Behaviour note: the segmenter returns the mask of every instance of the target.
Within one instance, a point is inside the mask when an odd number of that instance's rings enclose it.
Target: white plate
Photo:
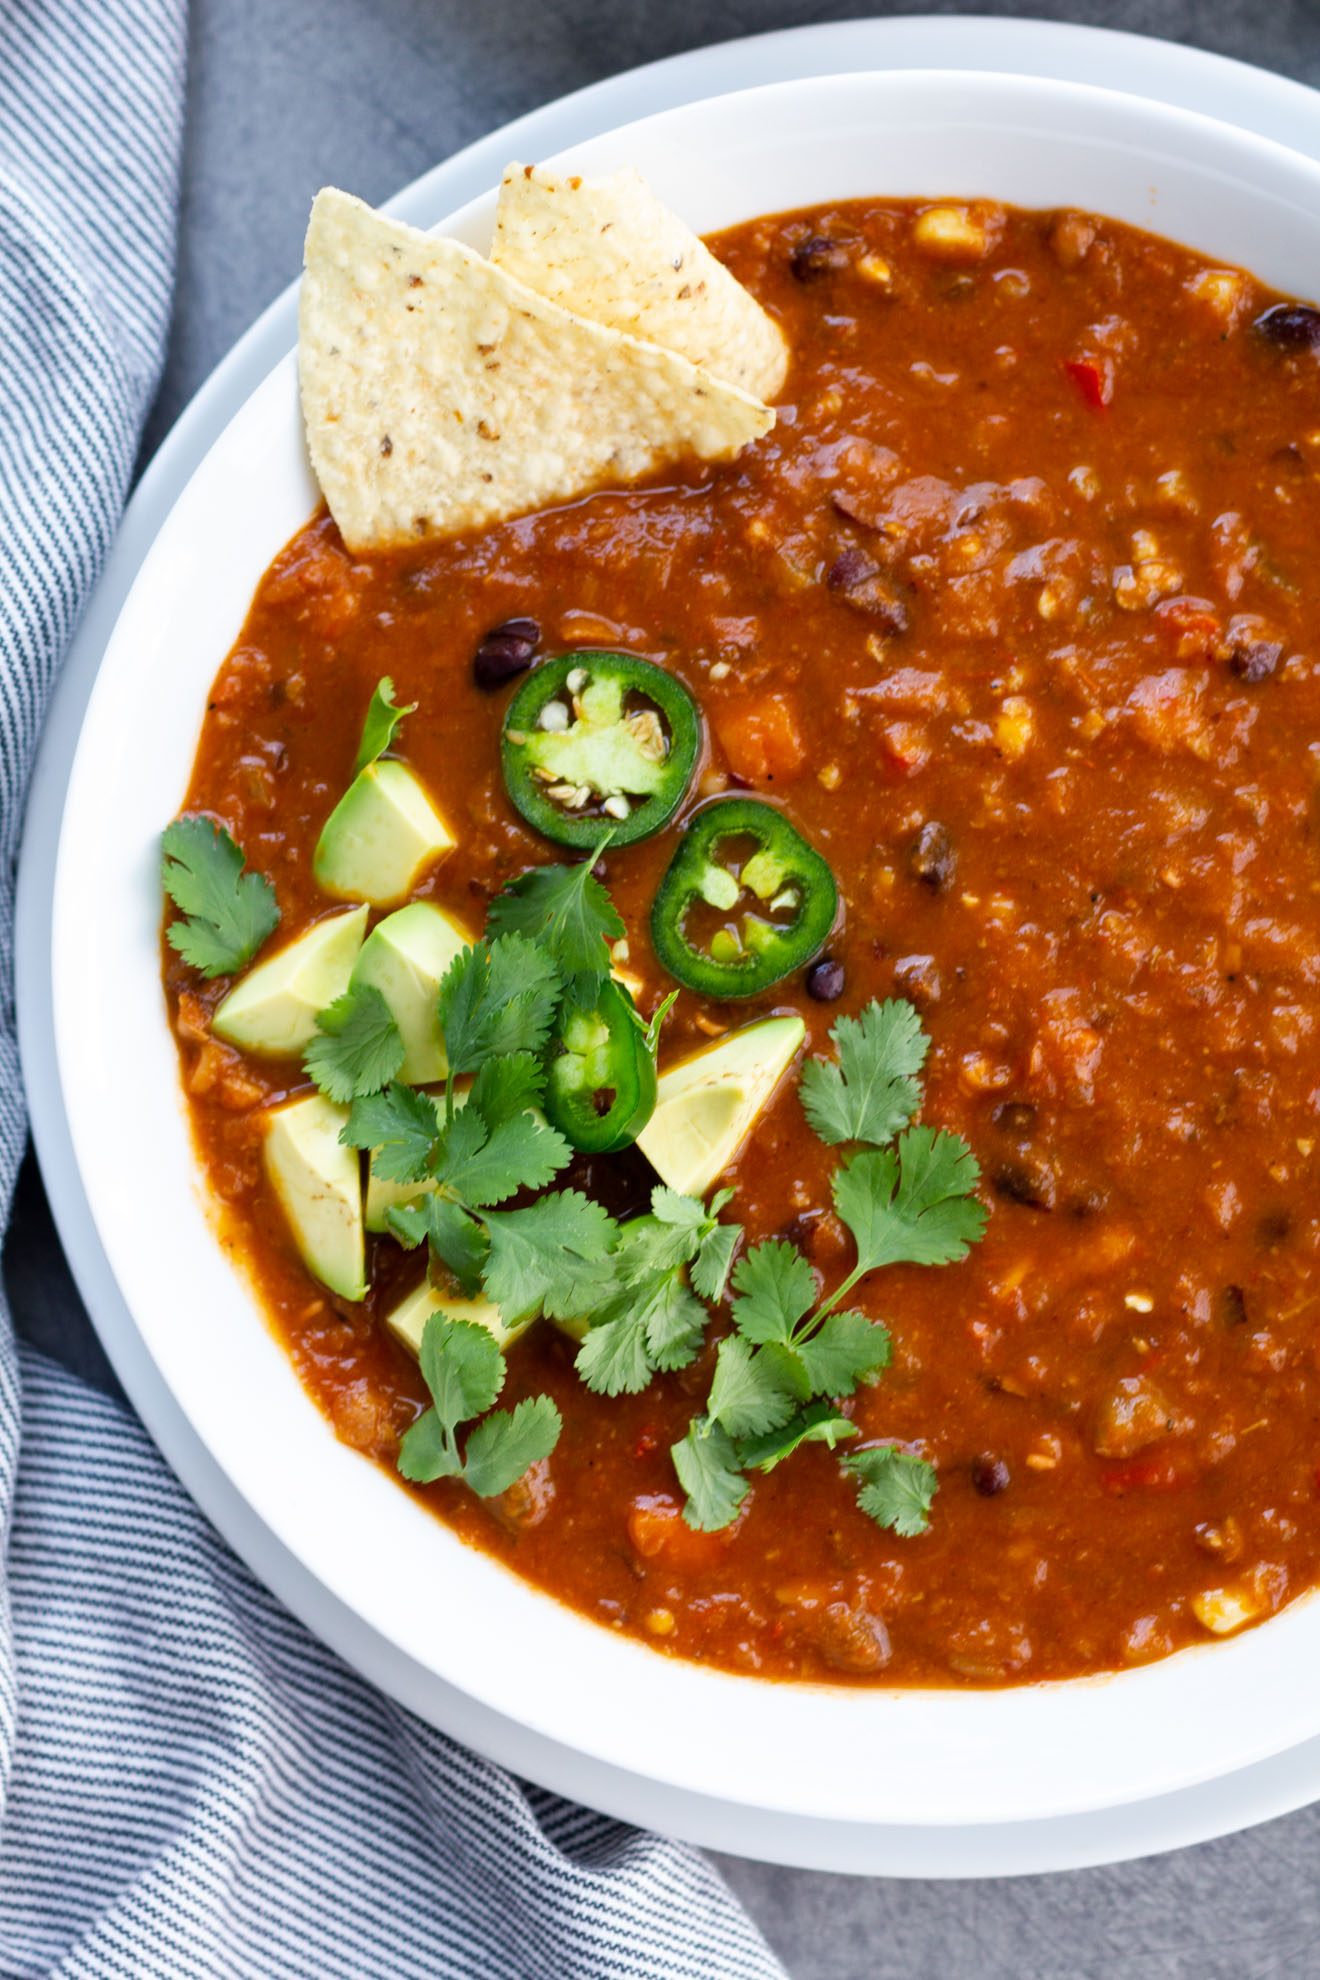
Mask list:
[[[225,1355],[201,1356],[179,1328],[180,1303],[149,1269],[142,1197],[121,1180],[129,1166],[97,1141],[119,1062],[166,1081],[173,1065],[156,998],[143,990],[150,943],[109,978],[102,1030],[66,1022],[60,1044],[94,1212],[136,1327],[107,1276],[70,1175],[45,1026],[52,986],[42,909],[69,740],[86,685],[65,690],[42,770],[24,873],[21,941],[24,1045],[42,1154],[59,1217],[95,1317],[130,1390],[193,1490],[273,1586],[360,1667],[433,1719],[551,1785],[716,1844],[806,1863],[952,1874],[1094,1860],[1233,1825],[1225,1805],[1178,1830],[1169,1791],[1291,1745],[1318,1726],[1276,1668],[1312,1654],[1320,1607],[1301,1608],[1240,1642],[1113,1682],[984,1697],[879,1697],[771,1690],[664,1662],[578,1622],[451,1541],[380,1477],[332,1442],[212,1249],[191,1195],[151,1211],[151,1233],[167,1230]],[[85,862],[80,913],[63,917],[59,942],[106,956],[94,922],[107,916],[107,936],[151,915],[153,834],[177,801],[202,692],[226,637],[188,644],[200,601],[211,627],[236,628],[256,574],[308,505],[286,365],[260,389],[155,540],[88,709],[86,752],[64,828]],[[976,118],[999,119],[995,191],[1023,200],[1044,198],[1022,131],[1049,114],[1032,94],[967,86],[962,153],[927,150],[933,104],[917,87],[885,91],[855,79],[833,92],[829,148],[812,147],[823,120],[790,93],[774,104],[785,186],[761,160],[756,206],[771,207],[849,190],[836,177],[846,128],[893,134],[895,105],[906,104],[908,186],[974,185]],[[1171,160],[1154,209],[1147,165],[1134,175],[1121,142],[1142,119],[1108,105],[1112,152],[1087,200],[1244,259],[1284,286],[1317,287],[1319,235],[1308,268],[1251,233],[1258,216],[1221,177],[1212,222],[1177,199],[1203,131],[1165,120]],[[603,151],[574,147],[579,165],[632,157],[703,226],[736,216],[739,128],[698,108]],[[154,729],[130,776],[114,784],[114,711],[173,613],[174,695],[152,700]],[[509,154],[545,155],[559,112],[540,135],[527,121],[412,190],[408,215],[433,219],[477,176],[488,183]],[[261,490],[240,562],[222,570],[192,554],[197,517],[233,474]],[[231,357],[149,481],[197,463],[207,420],[241,401],[271,330],[259,325],[252,365]],[[766,1751],[817,1750],[821,1738],[865,1744],[872,1762],[853,1783],[763,1764]],[[397,1601],[398,1577],[428,1547],[466,1624],[455,1635],[444,1608]],[[1213,150],[1304,202],[1320,178],[1227,138]],[[708,53],[709,73],[747,72],[774,42],[800,74],[815,35]],[[1296,1804],[1297,1768],[1275,1767],[1274,1784],[1242,1782],[1244,1815]],[[1106,1831],[1093,1814],[1076,1817],[1069,1846],[1055,1817],[1137,1795],[1163,1797]],[[122,559],[139,555],[169,500],[145,484]],[[97,820],[109,816],[143,855],[131,890]],[[711,1746],[748,1800],[737,1807],[709,1799]],[[505,1623],[520,1644],[534,1628],[542,1683],[528,1687],[523,1656],[504,1653]],[[161,1394],[160,1373],[224,1464],[225,1479]],[[178,1107],[149,1129],[183,1174]],[[108,602],[79,645],[81,683],[107,635]],[[854,190],[901,189],[899,153],[878,151],[880,175]],[[1094,75],[1079,38],[1113,51],[1114,38],[1066,31],[1058,47]],[[954,1824],[918,1840],[883,1820],[897,1801],[913,1824]],[[1051,141],[1056,164],[1086,103],[1077,96]],[[673,93],[692,83],[693,57],[665,76]],[[1138,43],[1148,71],[1180,52]],[[1013,24],[999,51],[1025,54],[1022,24]],[[1250,72],[1227,68],[1239,112]],[[1224,1686],[1259,1709],[1225,1713]],[[663,1693],[667,1707],[639,1715],[634,1699]],[[965,22],[957,25],[960,58],[977,61]],[[960,1819],[974,1808],[1000,1825],[993,1833]],[[695,143],[704,162],[699,184],[684,165]],[[386,1628],[365,1629],[351,1611],[365,1606]],[[899,24],[908,61],[918,24]],[[597,90],[590,120],[610,120]],[[1317,233],[1299,209],[1287,226]]]

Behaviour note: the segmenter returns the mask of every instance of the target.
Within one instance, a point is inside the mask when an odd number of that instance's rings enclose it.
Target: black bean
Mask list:
[[[906,631],[910,622],[908,603],[898,582],[860,549],[854,546],[840,553],[826,575],[826,585],[853,609],[877,621],[883,631],[895,636]]]
[[[992,1118],[996,1126],[1006,1133],[1018,1137],[1029,1135],[1036,1121],[1037,1109],[1031,1103],[1006,1101],[995,1108]]]
[[[973,1460],[970,1468],[972,1481],[975,1489],[981,1496],[992,1497],[1004,1491],[1010,1482],[1010,1473],[1007,1465],[1001,1458],[988,1454],[982,1454]]]
[[[1248,1318],[1245,1296],[1241,1286],[1234,1284],[1229,1284],[1221,1288],[1218,1296],[1220,1317],[1225,1326],[1234,1327],[1245,1324]]]
[[[847,267],[851,258],[847,248],[840,243],[824,236],[812,236],[794,246],[790,254],[790,267],[796,279],[803,282],[812,281],[827,273],[837,272]]]
[[[1046,1165],[1036,1160],[1028,1158],[1021,1161],[1000,1163],[991,1170],[990,1181],[999,1194],[1030,1208],[1042,1210],[1052,1210],[1057,1199],[1057,1187],[1055,1177]]]
[[[1251,614],[1238,614],[1231,618],[1226,629],[1229,665],[1234,674],[1250,684],[1258,683],[1274,673],[1283,654],[1283,643],[1273,636],[1273,629],[1266,620]]]
[[[1253,325],[1254,330],[1267,341],[1282,349],[1320,348],[1320,310],[1308,304],[1285,303],[1273,306],[1256,319]]]
[[[486,691],[494,691],[528,668],[540,639],[540,628],[533,619],[521,618],[508,621],[488,631],[478,647],[472,664],[476,686]]]
[[[1275,1249],[1289,1237],[1293,1224],[1292,1214],[1286,1206],[1278,1205],[1268,1208],[1260,1217],[1257,1224],[1257,1239],[1261,1246],[1268,1249]]]
[[[805,986],[808,993],[814,1000],[822,1002],[833,1002],[842,994],[845,984],[845,973],[842,963],[831,957],[824,957],[811,966],[806,975]]]
[[[929,955],[915,954],[899,958],[894,964],[894,987],[908,1000],[919,1006],[929,1006],[939,1002],[942,992],[942,979],[934,957]]]
[[[957,857],[949,829],[937,821],[930,820],[922,825],[909,850],[908,865],[911,875],[936,892],[943,892],[952,884],[957,868]]]

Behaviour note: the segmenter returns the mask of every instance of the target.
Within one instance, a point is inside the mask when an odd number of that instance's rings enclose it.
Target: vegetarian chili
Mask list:
[[[1180,247],[1090,214],[870,200],[758,220],[719,237],[716,252],[783,324],[794,358],[776,428],[729,467],[692,469],[398,556],[349,557],[323,512],[276,558],[212,690],[185,807],[223,820],[295,935],[328,912],[311,867],[318,834],[352,774],[363,708],[383,675],[416,707],[398,747],[438,802],[457,845],[411,888],[476,935],[494,893],[561,843],[572,812],[531,821],[508,774],[505,702],[617,653],[658,670],[702,711],[709,753],[663,828],[601,861],[627,935],[614,957],[646,1016],[679,980],[660,1067],[753,1017],[800,1013],[809,1057],[830,1057],[830,1026],[884,998],[915,1004],[929,1035],[921,1121],[966,1138],[980,1163],[986,1234],[960,1263],[879,1271],[850,1295],[893,1339],[884,1381],[818,1411],[820,1436],[752,1481],[736,1518],[718,1533],[691,1530],[670,1456],[708,1392],[716,1347],[633,1395],[590,1394],[574,1373],[575,1345],[541,1322],[508,1350],[504,1402],[550,1396],[565,1424],[554,1453],[488,1502],[454,1476],[419,1489],[453,1529],[593,1618],[674,1654],[765,1676],[911,1684],[1004,1684],[1137,1664],[1263,1617],[1320,1581],[1320,706],[1313,564],[1320,527],[1320,316]],[[213,1036],[209,1018],[227,989],[166,947],[163,968],[201,1161],[296,1367],[343,1440],[395,1469],[401,1437],[430,1402],[418,1364],[380,1324],[423,1270],[389,1234],[371,1238],[366,1300],[333,1296],[302,1267],[260,1164],[265,1111],[311,1089],[299,1062],[254,1059]],[[837,879],[844,909],[824,956],[732,1006],[717,978],[664,967],[677,916],[650,917],[695,811],[743,792],[768,801]],[[830,1186],[838,1155],[810,1130],[790,1072],[724,1178],[747,1236],[798,1245],[827,1295],[853,1266]],[[931,1463],[939,1485],[924,1532],[884,1530],[839,1493],[841,1413],[871,1452],[885,1439]],[[647,1212],[654,1176],[635,1150],[580,1154],[563,1179],[623,1217]]]

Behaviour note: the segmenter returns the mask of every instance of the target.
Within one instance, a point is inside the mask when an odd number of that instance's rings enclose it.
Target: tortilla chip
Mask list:
[[[327,188],[314,203],[306,241],[299,346],[302,402],[312,462],[333,516],[350,551],[364,552],[476,528],[610,485],[622,485],[683,458],[727,460],[773,425],[774,415],[760,403],[669,351],[575,316],[453,240],[436,239],[380,215],[347,194]]]
[[[780,328],[683,222],[657,199],[635,168],[622,168],[607,179],[595,181],[515,164],[507,168],[501,188],[491,259],[537,292],[580,315],[671,349],[717,377],[764,400],[772,400],[784,386],[789,350]]]

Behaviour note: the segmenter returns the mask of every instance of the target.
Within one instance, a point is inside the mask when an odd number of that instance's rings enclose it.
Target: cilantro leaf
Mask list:
[[[823,1442],[832,1450],[841,1440],[859,1435],[856,1425],[829,1400],[815,1400],[782,1425],[759,1436],[744,1439],[738,1446],[739,1460],[745,1468],[768,1472],[803,1445],[812,1442]]]
[[[185,918],[169,926],[166,938],[184,960],[208,978],[233,973],[249,961],[280,921],[273,885],[256,872],[244,872],[245,855],[225,828],[202,816],[188,816],[171,822],[161,837],[161,878],[165,892]]]
[[[373,986],[363,985],[349,989],[316,1016],[319,1033],[306,1048],[303,1067],[321,1091],[334,1102],[346,1104],[360,1096],[377,1093],[394,1079],[403,1064],[405,1049],[399,1028],[381,992]]]
[[[469,1435],[464,1453],[463,1480],[477,1496],[492,1497],[502,1493],[526,1473],[532,1464],[551,1455],[562,1429],[561,1415],[550,1397],[543,1395],[518,1402],[512,1411],[499,1411],[486,1417]]]
[[[891,1340],[886,1328],[861,1311],[849,1310],[829,1314],[814,1335],[797,1343],[797,1352],[813,1394],[830,1398],[852,1394],[860,1381],[874,1381],[891,1360]]]
[[[554,1128],[523,1111],[489,1129],[472,1100],[457,1113],[443,1140],[433,1171],[440,1186],[449,1188],[470,1207],[482,1208],[499,1203],[523,1188],[541,1189],[573,1158],[566,1139]]]
[[[574,1189],[550,1193],[524,1208],[489,1213],[486,1220],[491,1250],[483,1277],[486,1294],[505,1311],[516,1312],[539,1303],[550,1318],[574,1317],[582,1312],[583,1285],[599,1281],[592,1265],[604,1258],[619,1228],[606,1210]]]
[[[382,677],[374,690],[365,720],[353,771],[354,778],[389,749],[405,716],[415,711],[417,703],[399,707],[393,701],[394,683],[389,677]]]
[[[706,1409],[709,1418],[723,1427],[733,1439],[761,1435],[782,1425],[792,1414],[798,1397],[784,1364],[765,1354],[758,1354],[741,1338],[734,1334],[721,1341]]]
[[[935,1468],[925,1459],[891,1445],[879,1445],[851,1452],[842,1460],[860,1481],[858,1504],[878,1525],[892,1529],[899,1537],[913,1538],[926,1530],[937,1483]]]
[[[545,952],[521,935],[513,934],[463,950],[454,959],[441,982],[437,1004],[452,1080],[455,1075],[478,1071],[489,1059],[520,1053],[538,1054],[546,1041],[562,989],[558,974]]]
[[[460,1475],[463,1462],[451,1432],[442,1423],[433,1407],[425,1411],[405,1432],[400,1440],[398,1469],[403,1477],[414,1483],[430,1483],[440,1478]]]
[[[433,1254],[438,1258],[466,1297],[475,1297],[482,1291],[482,1275],[489,1249],[485,1230],[461,1205],[433,1190],[415,1205],[394,1205],[387,1211],[387,1222],[392,1233],[409,1246],[428,1239]]]
[[[797,1248],[784,1240],[767,1240],[753,1247],[739,1262],[732,1275],[734,1324],[743,1338],[754,1343],[791,1341],[796,1326],[816,1303],[818,1281],[810,1265]]]
[[[661,1223],[696,1233],[705,1225],[710,1214],[702,1199],[678,1192],[666,1185],[660,1184],[653,1188],[651,1196],[651,1215]],[[721,1192],[721,1197],[727,1201],[732,1192]]]
[[[502,1387],[505,1374],[504,1359],[491,1333],[485,1327],[435,1312],[426,1320],[419,1352],[420,1368],[434,1404],[401,1439],[399,1469],[412,1482],[429,1482],[437,1477],[457,1475],[463,1469],[454,1439],[458,1424],[491,1408]]]
[[[545,1075],[542,1063],[529,1052],[521,1051],[500,1057],[488,1059],[478,1072],[469,1093],[469,1105],[477,1110],[491,1128],[539,1103],[544,1095]]]
[[[855,1238],[859,1261],[846,1286],[878,1267],[904,1262],[935,1266],[961,1260],[983,1233],[987,1213],[971,1194],[980,1175],[976,1161],[961,1136],[923,1126],[904,1131],[894,1148],[860,1153],[836,1171],[833,1187],[835,1207]]]
[[[743,1234],[741,1225],[712,1221],[702,1236],[696,1259],[692,1263],[690,1275],[693,1288],[704,1299],[716,1304],[723,1299],[736,1251]]]
[[[406,1184],[425,1180],[441,1128],[434,1100],[401,1083],[393,1082],[382,1093],[363,1095],[355,1099],[339,1140],[346,1145],[373,1149],[372,1170],[380,1179]]]
[[[881,1004],[872,999],[857,1018],[840,1017],[830,1034],[837,1050],[839,1064],[809,1058],[802,1067],[800,1093],[809,1122],[820,1139],[831,1144],[858,1140],[884,1146],[908,1124],[920,1103],[921,1092],[918,1077],[930,1046],[916,1009],[907,1001],[892,999]]]
[[[716,1193],[708,1206],[699,1198],[681,1194],[661,1184],[652,1191],[652,1217],[684,1234],[681,1252],[675,1251],[675,1262],[689,1263],[692,1287],[703,1298],[714,1303],[722,1299],[735,1251],[743,1233],[740,1225],[719,1223],[719,1212],[732,1200],[733,1192],[727,1189]]]
[[[456,1319],[437,1311],[429,1316],[424,1326],[419,1355],[421,1370],[441,1421],[453,1427],[466,1419],[484,1414],[495,1403],[505,1380],[505,1360],[490,1330],[475,1322]]]
[[[661,1271],[652,1270],[642,1278],[624,1286],[598,1306],[576,1357],[577,1372],[588,1388],[603,1394],[635,1393],[646,1387],[657,1369],[672,1370],[687,1365],[701,1348],[707,1317],[705,1309],[683,1282],[681,1265]]]
[[[750,1489],[738,1466],[737,1452],[726,1430],[708,1418],[694,1419],[683,1439],[671,1446],[671,1459],[687,1498],[683,1517],[689,1526],[700,1531],[717,1531],[733,1523]]]
[[[638,1021],[642,1026],[646,1047],[652,1058],[656,1057],[661,1031],[665,1020],[680,994],[677,989],[668,994],[657,1007],[649,1022],[645,1022],[637,1013]]]
[[[445,1476],[460,1476],[478,1496],[494,1496],[506,1489],[536,1461],[550,1454],[560,1434],[561,1421],[554,1403],[546,1396],[520,1402],[513,1410],[487,1415],[505,1383],[505,1361],[495,1339],[485,1327],[436,1312],[429,1317],[423,1331],[419,1357],[422,1373],[434,1403],[401,1438],[398,1469],[412,1482],[425,1483]],[[462,1423],[479,1415],[486,1419],[470,1433],[461,1457],[455,1434]]]
[[[591,876],[592,858],[572,866],[549,865],[532,868],[505,886],[489,905],[486,927],[490,939],[514,935],[526,938],[547,951],[560,974],[567,980],[581,975],[600,977],[610,974],[611,958],[606,938],[617,939],[625,934],[624,924],[603,886]]]

